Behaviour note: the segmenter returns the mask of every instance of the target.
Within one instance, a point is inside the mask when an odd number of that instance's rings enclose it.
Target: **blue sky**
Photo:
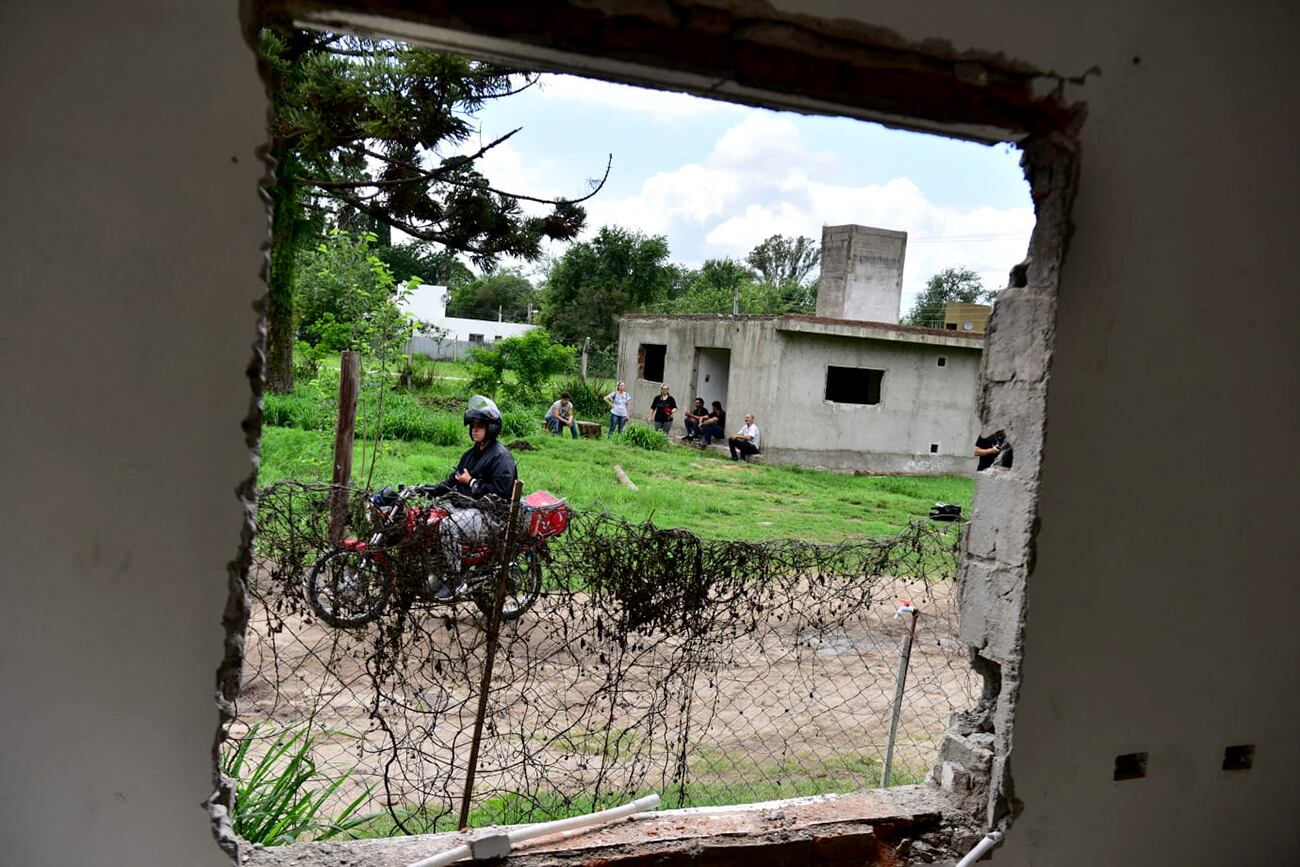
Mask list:
[[[485,156],[480,166],[497,187],[544,197],[585,193],[587,178],[599,177],[611,152],[614,165],[606,187],[588,203],[589,232],[610,223],[668,238],[673,260],[692,267],[709,258],[741,257],[770,234],[804,234],[820,241],[821,226],[852,222],[909,232],[902,308],[933,273],[947,266],[966,265],[981,273],[987,287],[1002,288],[1009,268],[1024,257],[1033,223],[1032,208],[1015,147],[988,146],[895,130],[859,121],[761,110],[674,93],[642,89],[567,76],[546,75],[541,86],[488,105],[479,115],[480,137],[464,147],[472,150],[518,126],[523,130]]]

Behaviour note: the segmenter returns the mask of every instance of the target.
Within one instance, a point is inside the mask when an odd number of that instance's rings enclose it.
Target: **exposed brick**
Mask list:
[[[814,835],[811,842],[812,864],[846,864],[859,865],[876,863],[881,849],[881,844],[873,832]]]

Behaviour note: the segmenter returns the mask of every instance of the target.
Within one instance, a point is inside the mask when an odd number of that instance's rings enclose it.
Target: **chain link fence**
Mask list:
[[[925,777],[951,713],[971,706],[979,689],[957,635],[956,581],[959,527],[918,521],[896,537],[826,546],[794,541],[744,542],[714,540],[589,512],[570,512],[567,531],[517,558],[508,575],[514,592],[540,566],[541,596],[499,631],[470,806],[472,824],[535,821],[590,811],[655,791],[669,807],[729,804],[915,782]],[[328,533],[330,487],[283,483],[262,491],[243,686],[228,733],[232,745],[252,736],[255,755],[286,729],[310,727],[316,768],[324,777],[345,778],[331,797],[341,804],[361,796],[372,814],[366,834],[417,833],[454,828],[465,787],[490,633],[487,615],[498,558],[448,576],[445,544],[432,537],[425,506],[413,507],[401,528],[374,534],[374,508],[365,492],[350,492],[350,531],[368,542],[387,590],[379,611],[369,599],[359,606],[374,616],[348,629],[329,625],[307,600],[307,579],[322,556],[338,549]],[[504,545],[499,517],[470,542],[495,551]],[[902,651],[911,625],[915,629],[901,702],[896,700]],[[459,602],[438,601],[431,573],[460,587]],[[920,611],[914,624],[897,610],[907,602]],[[890,780],[881,778],[895,727]]]

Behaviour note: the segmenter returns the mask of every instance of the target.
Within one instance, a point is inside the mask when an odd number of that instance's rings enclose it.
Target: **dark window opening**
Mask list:
[[[872,405],[879,404],[881,399],[881,390],[884,371],[864,368],[855,368],[828,366],[827,373],[825,399],[832,402]]]
[[[1256,746],[1249,744],[1243,745],[1229,746],[1225,748],[1222,766],[1223,770],[1247,770],[1253,767],[1253,758]]]
[[[639,379],[655,382],[663,382],[664,374],[666,354],[666,345],[658,344],[641,344],[638,353],[638,363]]]
[[[930,453],[934,454],[939,452],[939,443],[930,443]]]
[[[468,342],[471,344],[484,344],[484,335],[472,333],[468,335]]]
[[[1123,754],[1115,757],[1114,780],[1119,781],[1145,778],[1147,771],[1148,753],[1144,752],[1129,754]]]
[[[937,367],[946,367],[946,356],[939,356],[937,360]]]

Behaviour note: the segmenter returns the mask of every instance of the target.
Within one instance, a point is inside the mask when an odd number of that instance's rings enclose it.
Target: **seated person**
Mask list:
[[[709,415],[702,420],[700,426],[701,441],[698,445],[702,448],[708,448],[713,438],[722,438],[725,434],[726,413],[719,401],[713,401]]]
[[[682,439],[688,441],[694,441],[699,435],[701,423],[708,415],[703,399],[697,396],[692,407],[686,414],[684,422],[686,433]]]
[[[574,439],[579,438],[579,431],[574,417],[575,413],[571,399],[571,395],[567,392],[563,392],[558,400],[553,403],[546,414],[545,420],[554,435],[560,435],[561,427],[568,427]]]
[[[735,434],[728,438],[731,460],[735,461],[743,457],[748,462],[748,457],[759,452],[760,431],[752,414],[747,414],[744,418],[744,424]]]
[[[438,527],[440,544],[451,578],[458,577],[462,566],[463,545],[485,542],[497,527],[497,521],[492,517],[489,503],[487,513],[473,502],[488,500],[509,501],[518,474],[512,454],[497,439],[501,429],[501,415],[494,402],[483,396],[471,396],[464,418],[472,441],[472,447],[462,455],[455,470],[440,484],[419,486],[420,494],[432,497],[455,495],[446,507],[450,513]],[[452,591],[437,575],[429,575],[429,583],[436,596],[443,601],[452,597]]]

